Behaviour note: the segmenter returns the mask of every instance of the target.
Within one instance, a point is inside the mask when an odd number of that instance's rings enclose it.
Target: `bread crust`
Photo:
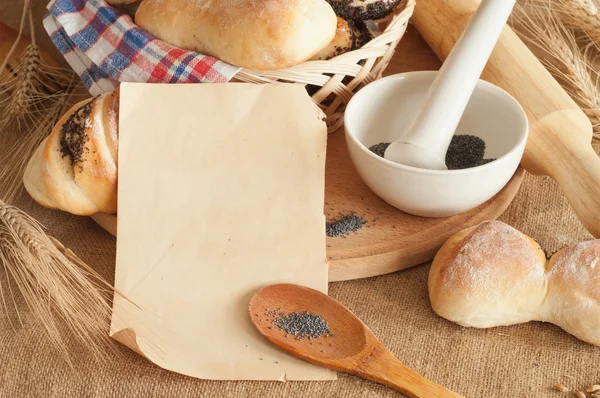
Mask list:
[[[118,138],[118,91],[83,101],[75,105],[62,116],[48,137],[41,143],[27,165],[23,180],[26,190],[36,201],[47,208],[63,210],[76,215],[91,215],[99,212],[116,213],[117,207],[117,170]],[[77,157],[70,153],[65,143],[65,126],[72,123],[78,112],[87,106],[91,107],[85,121],[80,120],[82,126],[75,131],[76,137],[81,137],[81,155]]]
[[[143,0],[135,14],[135,23],[159,39],[183,49],[190,50],[215,57],[234,65],[250,69],[269,70],[285,68],[306,61],[332,41],[336,33],[337,19],[332,7],[324,0],[193,0]]]
[[[600,276],[600,240],[583,242],[561,249],[547,261],[543,252],[534,240],[511,227],[498,221],[490,221],[457,233],[444,244],[434,259],[429,275],[428,286],[432,307],[438,315],[463,326],[484,328],[533,321],[540,321],[553,323],[583,341],[600,346],[600,289],[596,286]]]
[[[431,303],[434,310],[438,315],[464,326],[477,327],[487,327],[520,323],[536,319],[538,310],[546,295],[547,287],[545,276],[546,255],[534,240],[511,227],[498,221],[488,221],[460,232],[450,238],[439,251],[434,260],[429,274],[428,285]]]
[[[311,58],[313,60],[327,60],[352,50],[355,48],[358,32],[352,23],[350,23],[342,18],[338,17],[337,20],[337,25],[336,34],[334,38],[327,46],[322,49]]]
[[[600,278],[600,240],[593,240],[575,244],[562,249],[555,253],[548,262],[547,269],[547,277],[550,288],[545,302],[540,314],[540,319],[554,323],[580,339],[592,344],[600,345],[600,290],[597,285]]]

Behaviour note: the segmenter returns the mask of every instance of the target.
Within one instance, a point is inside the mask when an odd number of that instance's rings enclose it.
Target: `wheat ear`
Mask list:
[[[27,1],[24,5],[21,33],[28,18],[30,28],[31,42],[19,56],[14,65],[7,73],[1,73],[5,69],[0,69],[0,132],[0,146],[2,150],[0,154],[0,197],[11,204],[21,192],[23,187],[21,179],[27,162],[41,141],[49,134],[58,118],[65,108],[71,92],[76,83],[77,79],[73,71],[48,65],[41,56],[40,51],[35,41],[35,33],[33,27],[33,19]],[[13,49],[4,59],[3,66],[7,65]],[[17,41],[21,40],[19,34]]]
[[[22,298],[35,317],[43,324],[46,333],[59,351],[72,364],[67,344],[69,337],[74,336],[89,349],[97,359],[105,359],[110,351],[116,351],[114,344],[108,335],[111,312],[109,301],[112,291],[107,283],[89,267],[83,268],[67,258],[64,253],[71,253],[55,240],[47,236],[38,222],[17,208],[0,201],[0,264],[4,273],[10,277],[0,283],[0,306],[6,310],[11,305],[17,309],[17,318],[21,319],[17,303],[18,298],[8,280],[13,280]],[[65,333],[63,324],[69,333]]]
[[[583,32],[596,47],[600,49],[600,11],[597,2],[593,0],[561,0],[552,2],[553,9],[558,18],[568,27]]]
[[[526,43],[538,56],[547,68],[585,113],[591,121],[594,128],[594,136],[600,139],[600,90],[598,86],[599,73],[581,52],[575,36],[572,30],[566,26],[555,16],[549,3],[547,7],[541,7],[542,1],[529,2],[527,7],[517,5],[513,14],[513,20],[517,32]]]

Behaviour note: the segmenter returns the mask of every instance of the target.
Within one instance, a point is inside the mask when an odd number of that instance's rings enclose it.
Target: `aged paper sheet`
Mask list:
[[[281,84],[261,85],[236,83],[173,85],[125,84],[121,86],[120,111],[119,186],[117,259],[115,285],[132,303],[116,295],[111,330],[113,336],[163,368],[199,378],[231,380],[332,380],[335,374],[292,357],[272,346],[255,331],[249,319],[248,304],[252,295],[261,288],[273,283],[288,282],[304,285],[327,292],[327,273],[324,216],[324,173],[327,135],[321,112],[312,102],[302,86]]]

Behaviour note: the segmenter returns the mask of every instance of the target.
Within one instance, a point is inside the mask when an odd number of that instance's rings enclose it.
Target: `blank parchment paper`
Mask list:
[[[289,282],[304,285],[326,292],[327,276],[324,209],[324,175],[327,134],[321,111],[314,105],[302,86],[281,84],[258,85],[237,83],[225,84],[155,85],[153,84],[121,84],[120,119],[117,264],[115,285],[131,302],[115,296],[111,332],[113,336],[163,368],[199,378],[231,380],[333,380],[336,374],[292,357],[271,345],[255,331],[248,314],[249,299],[259,289],[272,283]]]

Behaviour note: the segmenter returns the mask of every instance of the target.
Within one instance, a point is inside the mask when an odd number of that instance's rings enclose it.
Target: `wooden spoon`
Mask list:
[[[437,397],[462,397],[422,377],[401,363],[375,336],[357,317],[341,304],[321,292],[302,286],[291,284],[275,284],[259,290],[250,301],[249,310],[251,319],[259,332],[275,345],[291,354],[314,364],[338,371],[357,375],[400,391],[410,397],[426,398]],[[334,337],[326,337],[298,339],[273,325],[272,320],[276,317],[274,309],[289,314],[296,312],[309,312],[323,317]]]

